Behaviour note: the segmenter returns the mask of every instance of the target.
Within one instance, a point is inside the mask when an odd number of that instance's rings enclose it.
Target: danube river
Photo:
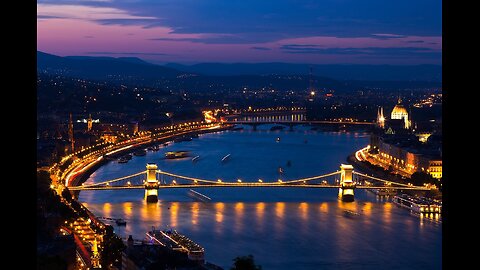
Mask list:
[[[146,204],[143,190],[89,191],[81,192],[79,199],[96,215],[101,217],[124,218],[128,224],[124,227],[114,226],[116,234],[124,238],[131,234],[136,239],[142,239],[151,227],[176,229],[204,247],[206,259],[227,269],[231,267],[233,257],[253,254],[257,263],[267,270],[312,269],[441,269],[442,227],[440,223],[417,217],[389,202],[363,190],[356,190],[354,203],[342,203],[337,199],[338,190],[328,189],[285,188],[212,188],[196,190],[212,198],[211,202],[206,203],[193,201],[184,189],[159,190],[159,202],[155,204]],[[161,170],[204,179],[231,181],[275,181],[280,177],[286,180],[318,175],[338,170],[341,163],[345,163],[348,155],[368,144],[368,135],[363,133],[317,132],[305,127],[296,127],[294,131],[272,131],[265,125],[252,132],[247,126],[244,130],[205,134],[189,142],[172,143],[156,152],[149,151],[146,156],[134,157],[126,165],[113,161],[100,168],[90,176],[86,183],[98,182],[111,179],[145,170],[146,163],[156,163]],[[189,150],[192,156],[200,156],[195,163],[190,158],[175,160],[164,160],[165,152],[173,150]],[[352,210],[360,214],[355,216],[347,215],[344,210]],[[226,154],[231,154],[227,162],[220,162]],[[278,174],[280,166],[284,173]]]

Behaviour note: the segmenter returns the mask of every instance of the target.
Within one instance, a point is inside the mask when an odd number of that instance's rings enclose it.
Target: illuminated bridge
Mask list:
[[[267,124],[279,124],[289,126],[291,130],[296,125],[346,125],[344,126],[351,125],[373,125],[376,123],[370,122],[363,122],[350,120],[340,121],[333,121],[311,120],[306,120],[305,114],[301,113],[296,114],[274,115],[263,115],[241,116],[227,118],[224,123],[231,124],[237,124],[252,125],[255,130],[258,125]]]
[[[261,179],[255,182],[245,182],[240,179],[233,181],[223,181],[222,179],[210,180],[180,175],[159,170],[156,164],[148,163],[145,171],[114,179],[97,183],[85,185],[68,187],[71,191],[104,190],[144,189],[147,202],[158,202],[158,189],[187,188],[230,187],[228,188],[270,187],[319,188],[335,188],[339,189],[339,196],[344,201],[354,201],[354,189],[379,189],[412,190],[430,190],[430,188],[394,182],[374,177],[354,171],[352,165],[341,164],[340,170],[322,175],[292,180],[265,181]]]

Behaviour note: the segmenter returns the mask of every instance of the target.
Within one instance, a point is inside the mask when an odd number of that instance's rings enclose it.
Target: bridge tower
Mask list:
[[[341,188],[339,188],[339,197],[345,202],[353,202],[354,200],[354,193],[355,185],[352,179],[353,177],[353,166],[348,164],[341,164],[340,168],[341,170],[341,177],[340,182]]]
[[[158,200],[158,190],[159,182],[156,177],[157,165],[153,163],[147,163],[146,167],[147,171],[147,173],[146,171],[147,177],[145,183],[145,198],[147,202],[155,202],[155,204]]]

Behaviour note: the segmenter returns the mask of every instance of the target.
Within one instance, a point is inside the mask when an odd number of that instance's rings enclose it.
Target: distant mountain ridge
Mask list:
[[[230,64],[220,63],[203,63],[191,65],[185,65],[173,63],[168,63],[165,66],[179,70],[213,76],[254,75],[268,75],[272,74],[285,75],[308,75],[311,66],[312,67],[313,75],[318,76],[327,77],[338,80],[382,81],[417,81],[442,82],[442,65],[415,65],[405,66],[383,65],[353,65],[339,64],[317,65],[302,64],[280,63],[272,62],[274,63],[234,63]]]
[[[62,57],[38,51],[37,52],[37,69],[55,71],[72,76],[83,77],[91,79],[103,79],[114,76],[128,76],[149,79],[157,79],[174,78],[183,72],[167,67],[151,64],[138,58],[128,57],[115,58],[111,57],[92,57],[76,56]]]
[[[171,89],[192,90],[207,90],[213,87],[226,87],[230,90],[245,86],[262,88],[291,89],[307,89],[309,85],[309,71],[310,65],[281,63],[235,64],[207,63],[188,66],[178,64],[156,65],[135,57],[106,57],[72,56],[62,57],[37,51],[37,71],[72,77],[115,82],[122,84],[132,83],[138,85],[157,87],[162,85]],[[313,65],[313,74],[314,88],[324,88],[348,91],[357,90],[362,88],[407,89],[441,87],[441,66],[414,66],[415,68],[406,72],[409,67],[393,66]],[[416,77],[406,76],[413,72]],[[431,80],[420,80],[422,76]],[[393,76],[396,70],[402,71]],[[378,77],[374,72],[378,72]]]

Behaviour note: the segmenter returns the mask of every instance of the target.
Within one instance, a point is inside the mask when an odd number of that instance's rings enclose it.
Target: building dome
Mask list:
[[[391,112],[391,119],[400,119],[400,120],[404,118],[408,119],[408,113],[406,109],[401,103],[401,99],[399,97],[398,102]]]
[[[394,114],[395,116],[400,115],[407,115],[408,117],[408,113],[405,107],[401,104],[397,104],[393,109],[391,115],[392,113],[392,119],[402,119],[400,118],[394,118]]]

